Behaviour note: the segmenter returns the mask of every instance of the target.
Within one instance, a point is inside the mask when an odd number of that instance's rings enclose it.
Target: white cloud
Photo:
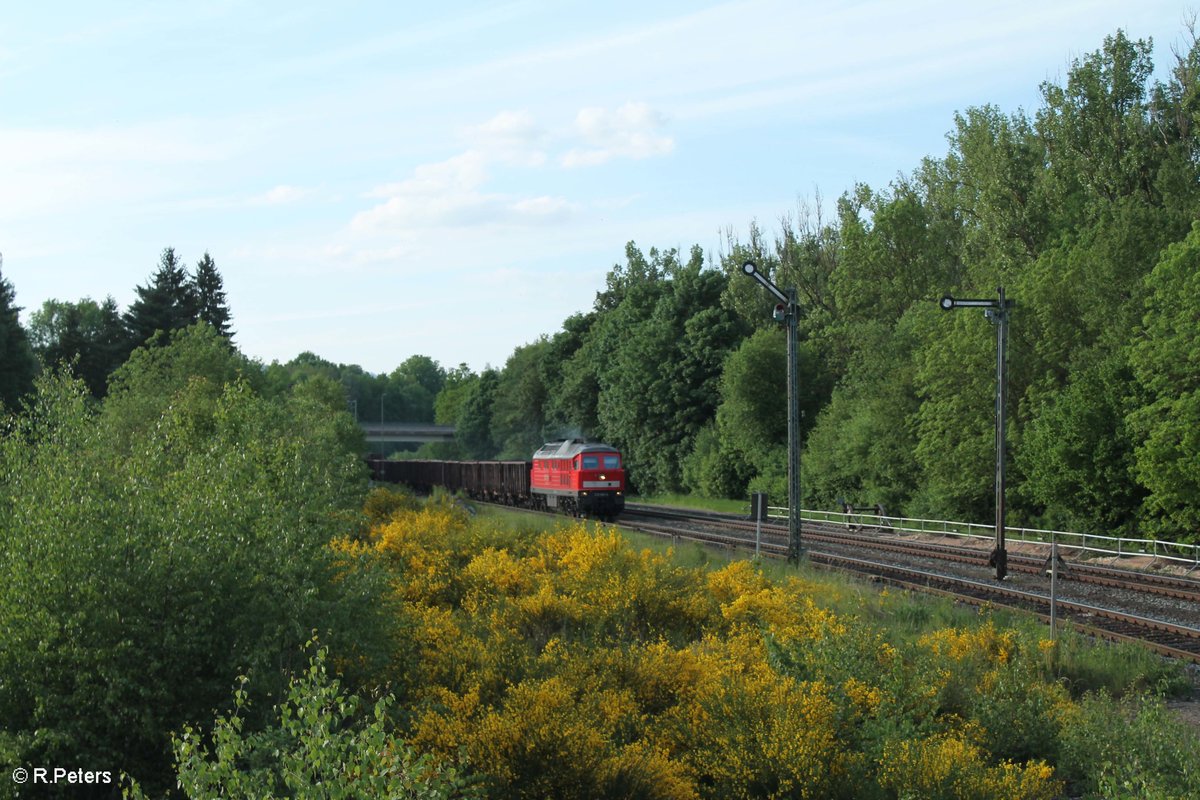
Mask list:
[[[288,185],[279,185],[262,194],[252,198],[249,202],[252,205],[260,205],[269,206],[289,204],[304,199],[312,194],[312,190]]]
[[[583,140],[585,147],[572,149],[561,157],[563,167],[593,166],[618,158],[641,159],[668,154],[674,150],[674,139],[660,132],[666,119],[646,103],[628,103],[612,111],[602,108],[585,108],[579,111],[575,119],[574,133]]]
[[[526,111],[502,111],[482,124],[466,128],[464,137],[475,151],[485,153],[491,158],[511,164],[528,167],[540,166],[546,162],[545,146],[548,138],[546,132],[536,124],[531,114]]]
[[[460,128],[460,136],[470,147],[445,160],[416,166],[408,178],[371,189],[365,196],[380,201],[352,217],[349,228],[353,236],[409,237],[414,240],[425,239],[429,230],[499,228],[514,230],[573,220],[585,204],[551,193],[497,191],[496,185],[504,180],[526,180],[548,163],[547,150],[558,150],[557,165],[567,168],[601,164],[617,158],[642,159],[668,154],[674,150],[674,140],[662,131],[666,117],[645,103],[628,103],[613,109],[591,107],[580,110],[570,124],[553,129],[542,126],[527,110],[503,110],[480,124]],[[493,173],[500,167],[506,168],[498,180]]]
[[[572,212],[573,205],[564,198],[548,196],[524,197],[482,190],[490,177],[488,170],[489,157],[482,152],[471,150],[441,162],[418,166],[410,179],[376,188],[368,193],[368,197],[385,198],[384,202],[353,217],[351,230],[361,233],[390,233],[417,232],[432,228],[471,228],[493,225],[521,226],[542,224],[563,219]]]

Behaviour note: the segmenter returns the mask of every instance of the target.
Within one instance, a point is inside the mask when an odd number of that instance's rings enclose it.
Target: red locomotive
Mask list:
[[[420,491],[428,491],[436,485],[452,491],[464,491],[473,498],[512,505],[528,506],[538,509],[555,509],[577,516],[586,516],[612,520],[624,509],[625,476],[621,454],[612,446],[571,439],[549,442],[535,453],[532,461],[475,461],[471,462],[412,460],[390,461],[375,459],[368,460],[374,479],[407,484]]]
[[[625,478],[621,456],[615,448],[604,444],[588,444],[578,438],[547,443],[534,454],[530,482],[534,508],[559,508],[574,515],[596,516],[605,519],[612,519],[624,509]]]

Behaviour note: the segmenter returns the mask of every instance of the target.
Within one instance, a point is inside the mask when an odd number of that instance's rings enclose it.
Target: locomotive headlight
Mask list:
[[[600,480],[606,480],[606,475],[602,474],[598,476]]]

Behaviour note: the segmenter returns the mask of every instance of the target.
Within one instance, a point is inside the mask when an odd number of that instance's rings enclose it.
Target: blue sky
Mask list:
[[[1040,82],[1063,79],[1071,59],[1096,50],[1119,27],[1133,38],[1153,38],[1160,74],[1182,37],[1190,7],[1177,1],[1015,2],[577,2],[441,3],[212,0],[205,2],[6,3],[0,18],[0,254],[26,316],[46,300],[114,297],[123,309],[154,271],[162,248],[172,245],[190,266],[210,251],[222,273],[241,349],[258,359],[285,361],[306,350],[376,372],[389,371],[413,353],[431,356],[444,365],[501,366],[515,347],[558,330],[563,318],[588,308],[630,239],[645,249],[699,246],[716,255],[728,227],[744,236],[752,219],[771,232],[780,217],[820,194],[828,204],[858,181],[880,188],[927,156],[944,156],[955,111],[990,103],[1008,112],[1038,108]]]

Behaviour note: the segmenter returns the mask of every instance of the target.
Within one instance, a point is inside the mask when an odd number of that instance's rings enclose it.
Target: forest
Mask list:
[[[502,368],[447,372],[432,409],[438,422],[458,425],[457,447],[428,446],[426,455],[524,459],[545,438],[581,434],[614,444],[625,452],[633,484],[644,494],[682,491],[737,499],[755,490],[786,498],[786,337],[770,313],[775,300],[740,272],[750,259],[779,286],[797,288],[801,311],[799,354],[803,505],[834,509],[839,498],[908,515],[978,521],[990,518],[994,489],[995,332],[979,310],[946,313],[937,305],[941,296],[994,298],[1000,286],[1013,301],[1008,351],[1009,524],[1193,541],[1200,535],[1200,191],[1200,51],[1193,36],[1156,80],[1151,44],[1118,33],[1070,66],[1065,82],[1041,86],[1041,106],[1031,113],[980,105],[955,116],[945,155],[930,157],[883,188],[857,185],[841,194],[829,215],[820,196],[781,216],[774,234],[752,221],[745,236],[729,230],[719,254],[628,247],[589,311],[564,320],[561,330],[516,349]]]
[[[751,220],[745,233],[728,228],[720,252],[644,249],[630,241],[589,311],[564,319],[561,329],[515,349],[502,366],[450,368],[417,354],[382,376],[306,352],[285,364],[259,365],[275,394],[319,376],[340,386],[348,409],[360,420],[433,421],[458,427],[455,443],[428,445],[418,454],[438,458],[527,458],[544,440],[575,434],[609,442],[625,452],[633,486],[644,495],[679,492],[734,498],[762,490],[781,503],[786,494],[785,336],[770,314],[775,300],[739,270],[750,259],[779,286],[799,291],[803,506],[833,510],[839,498],[905,515],[978,521],[990,519],[993,504],[995,333],[981,313],[938,309],[940,296],[995,297],[998,286],[1013,300],[1008,349],[1008,524],[1195,541],[1200,534],[1200,157],[1200,52],[1194,34],[1156,71],[1151,43],[1116,32],[1096,51],[1073,60],[1063,82],[1044,82],[1037,110],[970,107],[951,120],[946,153],[928,157],[884,187],[853,186],[828,206],[820,195],[782,212],[775,229]],[[24,368],[7,370],[0,400],[12,407],[41,363],[71,362],[96,396],[105,392],[105,376],[156,328],[170,330],[210,316],[226,334],[231,323],[211,257],[190,282],[170,247],[153,279],[122,319],[112,303],[49,301],[31,316],[28,353],[20,354],[12,286],[5,286],[7,360],[25,355]]]

